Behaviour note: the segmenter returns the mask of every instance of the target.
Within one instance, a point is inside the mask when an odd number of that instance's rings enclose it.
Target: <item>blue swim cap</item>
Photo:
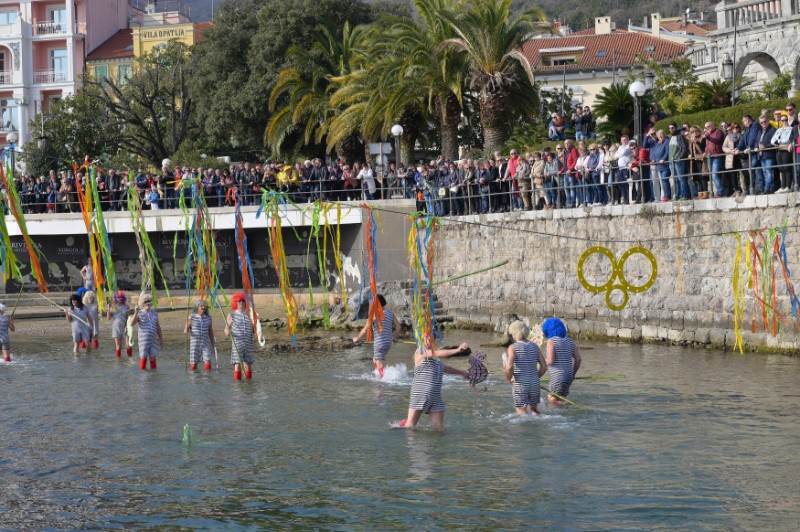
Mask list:
[[[542,331],[546,338],[562,337],[566,337],[567,333],[566,328],[564,324],[560,319],[556,318],[549,318],[543,323],[542,327]]]
[[[85,293],[88,290],[84,287],[82,287],[78,289],[76,293],[79,297],[82,297]]]

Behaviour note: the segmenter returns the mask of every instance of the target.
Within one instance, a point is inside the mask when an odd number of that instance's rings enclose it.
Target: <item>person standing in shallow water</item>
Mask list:
[[[157,357],[161,348],[163,347],[163,336],[157,312],[153,307],[153,300],[151,294],[147,293],[143,293],[139,296],[139,300],[131,320],[131,325],[139,325],[138,341],[139,347],[140,369],[145,370],[148,358],[150,359],[150,369],[156,369],[157,365]]]
[[[115,353],[116,357],[120,357],[123,346],[126,348],[126,352],[129,357],[132,356],[132,350],[127,337],[127,316],[129,308],[126,302],[126,294],[121,290],[113,295],[114,307],[113,312],[110,304],[107,311],[107,319],[112,320],[112,338],[115,343]]]
[[[77,356],[81,347],[85,347],[87,355],[91,353],[91,342],[90,342],[92,326],[92,318],[85,308],[80,295],[74,294],[70,298],[71,309],[63,308],[67,320],[71,325],[73,344],[74,342],[73,353]]]
[[[441,393],[443,374],[450,374],[458,375],[469,381],[469,373],[446,365],[439,359],[463,352],[465,344],[461,344],[458,348],[434,351],[430,338],[426,338],[423,349],[417,349],[414,356],[415,364],[414,376],[410,396],[407,418],[400,423],[400,427],[409,428],[414,428],[423,413],[428,414],[430,418],[432,428],[439,430],[443,428],[445,405]]]
[[[4,304],[0,303],[0,350],[2,351],[2,355],[5,362],[11,362],[10,351],[10,346],[9,331],[15,331],[13,316],[6,314],[7,308]]]
[[[93,272],[92,259],[88,257],[86,264],[80,271],[81,276],[84,284],[84,289],[94,291],[95,287],[94,270]]]
[[[212,369],[211,364],[211,350],[215,341],[211,316],[209,315],[207,303],[203,300],[199,300],[195,303],[193,312],[187,319],[184,330],[184,334],[190,334],[189,358],[190,370],[195,370],[202,356],[204,363],[204,370],[209,371]]]
[[[228,316],[224,332],[225,336],[231,336],[232,342],[231,363],[234,367],[234,380],[242,380],[242,370],[244,370],[244,376],[249,380],[252,376],[252,365],[254,361],[253,346],[253,338],[256,333],[247,312],[247,302],[244,293],[238,291],[232,298],[232,311]]]
[[[401,331],[401,327],[399,321],[394,313],[390,310],[386,309],[386,301],[384,295],[378,294],[376,296],[384,312],[384,317],[382,321],[382,330],[379,330],[377,320],[373,320],[372,324],[367,323],[357,336],[353,338],[353,343],[357,344],[362,338],[366,336],[371,325],[373,333],[373,344],[374,350],[373,363],[381,379],[384,377],[385,359],[394,342],[398,339]]]
[[[547,370],[547,364],[537,345],[529,340],[530,329],[523,321],[515,321],[509,327],[509,333],[515,341],[508,348],[504,361],[504,370],[506,381],[512,385],[514,402],[517,414],[539,414],[538,406],[540,399],[540,378]]]
[[[553,393],[566,398],[569,394],[571,385],[581,365],[581,358],[578,347],[567,335],[566,327],[559,318],[549,318],[542,326],[542,332],[547,340],[545,360],[550,373],[550,384],[549,388],[552,393],[547,397],[551,403],[560,404],[558,398]]]

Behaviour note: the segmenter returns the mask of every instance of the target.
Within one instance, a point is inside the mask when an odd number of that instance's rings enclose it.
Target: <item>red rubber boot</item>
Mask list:
[[[140,361],[140,369],[142,370],[146,370],[146,366],[147,360],[146,358],[141,358]]]
[[[115,352],[115,354],[117,358],[121,357],[121,349],[116,349]]]
[[[93,347],[96,349],[100,348],[99,347],[99,342],[97,337],[94,337],[93,343]]]
[[[204,371],[209,371],[212,369],[210,361],[205,361],[204,366]]]
[[[246,379],[251,379],[252,377],[252,370],[245,370],[245,375]]]
[[[239,370],[235,370],[234,373],[234,379],[238,381],[238,380],[242,380],[242,372]]]
[[[6,355],[4,359],[6,363],[7,362],[11,362],[11,358],[10,355]]]
[[[197,369],[197,364],[192,363],[191,365],[190,363],[190,370],[193,371]]]
[[[150,361],[150,368],[152,369],[156,369],[157,365],[156,359],[155,358],[151,358]]]
[[[85,349],[86,347],[86,341],[81,339],[80,348]]]
[[[132,356],[132,349],[129,345],[126,350],[127,356],[130,357]]]

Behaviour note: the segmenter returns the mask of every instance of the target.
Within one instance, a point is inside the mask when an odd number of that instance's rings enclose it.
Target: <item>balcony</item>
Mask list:
[[[9,133],[13,131],[18,131],[18,129],[15,123],[10,120],[4,122],[0,120],[0,132],[3,133]]]
[[[13,84],[13,73],[10,71],[6,71],[4,72],[0,72],[0,85],[8,85]]]
[[[38,36],[58,35],[67,33],[67,24],[60,22],[39,22],[33,24],[33,35]]]
[[[34,72],[34,83],[38,84],[45,83],[51,83],[68,82],[68,73],[65,71],[57,71],[49,70],[47,71],[38,71]]]

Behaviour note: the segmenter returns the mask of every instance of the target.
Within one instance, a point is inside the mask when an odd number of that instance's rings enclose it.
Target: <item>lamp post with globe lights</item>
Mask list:
[[[9,144],[9,148],[11,164],[12,172],[15,173],[16,171],[16,159],[15,155],[16,149],[16,144],[18,140],[18,135],[14,130],[7,135],[7,140]]]
[[[634,137],[637,141],[637,145],[640,145],[641,139],[641,120],[640,99],[646,94],[647,90],[645,84],[639,81],[633,81],[629,87],[629,94],[634,98]]]
[[[404,131],[403,127],[398,124],[392,125],[391,132],[395,139],[395,144],[396,156],[395,160],[396,164],[396,172],[400,166],[400,138]]]

